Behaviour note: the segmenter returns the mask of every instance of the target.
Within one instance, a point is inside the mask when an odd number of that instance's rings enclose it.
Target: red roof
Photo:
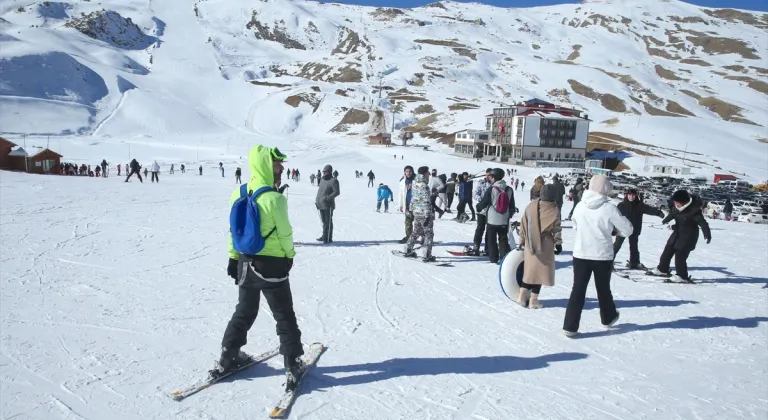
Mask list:
[[[2,137],[0,137],[0,144],[5,144],[10,146],[11,147],[15,147],[18,145]]]

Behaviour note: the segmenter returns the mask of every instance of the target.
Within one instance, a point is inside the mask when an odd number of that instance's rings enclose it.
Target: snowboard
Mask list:
[[[446,252],[450,253],[449,254],[454,256],[471,257],[486,259],[488,258],[487,254],[473,255],[468,254],[464,251],[459,251],[447,250]]]
[[[409,260],[416,262],[421,262],[421,263],[433,265],[443,267],[454,267],[452,264],[446,261],[442,261],[438,258],[436,261],[430,262],[425,262],[420,259],[422,258],[414,258],[406,257],[404,252],[397,250],[391,250],[391,253],[396,256]]]

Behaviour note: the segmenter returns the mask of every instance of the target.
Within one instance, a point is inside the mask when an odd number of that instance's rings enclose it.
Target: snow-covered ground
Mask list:
[[[453,260],[455,267],[441,268],[401,259],[388,253],[403,235],[403,215],[375,213],[375,189],[353,176],[354,170],[369,171],[395,191],[404,164],[433,166],[440,172],[477,172],[488,165],[413,148],[367,148],[342,139],[332,146],[302,139],[263,139],[290,154],[285,166],[302,170],[302,180],[287,191],[297,251],[292,277],[295,306],[305,344],[320,340],[330,348],[310,375],[290,417],[298,419],[698,419],[764,419],[768,414],[768,279],[766,226],[712,221],[713,242],[699,245],[689,259],[691,274],[702,282],[695,285],[637,283],[614,276],[613,292],[622,317],[616,328],[607,331],[600,326],[594,290],[589,291],[579,339],[564,338],[561,328],[572,279],[572,228],[564,221],[564,253],[557,257],[556,286],[542,290],[543,310],[527,310],[506,299],[498,286],[497,267],[482,259],[451,257],[444,251],[463,247],[471,239],[475,225],[438,220],[435,226],[435,255]],[[234,167],[248,168],[238,155],[250,140],[243,138],[223,159],[223,147],[199,151],[205,175],[197,176],[196,149],[148,143],[140,156],[165,156],[187,164],[188,172],[169,175],[165,164],[159,185],[113,176],[106,179],[27,175],[0,171],[0,329],[0,416],[5,419],[240,419],[265,417],[280,393],[284,377],[279,357],[178,403],[167,395],[203,376],[218,356],[221,336],[237,301],[237,289],[226,275],[228,198],[234,186]],[[333,245],[317,244],[320,224],[308,175],[328,163],[340,171],[341,195],[337,201]],[[643,263],[654,265],[669,233],[657,218],[647,217],[640,243]],[[244,349],[254,354],[277,345],[273,320],[264,304]],[[70,146],[72,153],[96,164],[101,155],[87,152],[101,146]],[[530,185],[537,172],[519,167],[519,176]],[[528,201],[528,188],[516,194],[521,210]],[[215,170],[219,160],[225,161],[225,179]],[[626,245],[617,260],[627,258]]]

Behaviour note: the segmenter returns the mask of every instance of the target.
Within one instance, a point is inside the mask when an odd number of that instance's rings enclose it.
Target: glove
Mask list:
[[[559,255],[562,251],[562,245],[558,244],[556,244],[555,247],[555,255]]]
[[[515,211],[515,213],[519,213],[519,208],[515,207],[514,213]]]
[[[238,281],[237,280],[238,272],[237,274],[238,266],[238,260],[231,258],[229,258],[229,260],[227,270],[227,274],[236,281]]]
[[[708,245],[711,241],[711,238],[706,238],[706,242]]]

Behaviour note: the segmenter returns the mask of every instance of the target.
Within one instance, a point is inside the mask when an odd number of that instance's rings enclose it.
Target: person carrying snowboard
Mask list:
[[[673,282],[693,283],[687,269],[687,258],[697,245],[700,228],[708,245],[711,240],[711,231],[701,209],[702,205],[702,199],[695,195],[690,195],[686,190],[678,190],[670,197],[674,205],[661,223],[666,224],[675,219],[675,225],[672,226],[672,232],[661,255],[657,267],[648,272],[649,275],[671,278],[670,269],[670,262],[674,255],[676,274]]]
[[[377,206],[376,211],[380,212],[382,201],[384,202],[384,212],[387,213],[388,211],[388,203],[393,201],[393,194],[390,188],[382,183],[380,183],[377,192]]]
[[[487,187],[477,206],[478,216],[478,227],[480,223],[480,212],[485,212],[486,250],[490,262],[495,264],[510,251],[508,238],[509,220],[516,211],[513,189],[507,186],[504,180],[504,170],[500,168],[494,168],[489,173]],[[476,231],[475,238],[475,249],[478,248],[478,236]]]
[[[335,207],[335,198],[340,195],[339,182],[337,178],[332,176],[333,169],[331,165],[325,165],[322,172],[323,176],[319,181],[318,189],[316,197],[316,206],[320,213],[322,224],[322,236],[316,239],[324,243],[329,243],[333,242],[333,223],[332,218]]]
[[[638,246],[639,236],[642,230],[643,215],[646,214],[665,218],[664,213],[660,210],[644,203],[635,188],[627,188],[625,192],[624,200],[617,206],[622,215],[628,219],[633,224],[633,233],[628,237],[630,250],[630,258],[627,263],[626,267],[630,269],[646,269],[640,261],[640,256]],[[614,241],[614,258],[623,245],[625,238],[621,236],[617,236]]]
[[[259,231],[250,233],[261,235],[264,240],[263,248],[254,255],[246,255],[237,251],[231,234],[229,241],[229,258],[227,274],[234,279],[239,289],[238,303],[223,335],[221,355],[216,368],[209,372],[212,377],[222,376],[248,362],[251,358],[240,350],[247,342],[247,334],[258,315],[261,293],[266,300],[276,324],[276,329],[280,342],[279,352],[282,356],[286,374],[286,391],[294,390],[305,367],[300,357],[304,352],[293,306],[293,299],[289,281],[289,275],[295,255],[292,227],[289,220],[287,199],[272,188],[276,178],[280,177],[283,168],[282,163],[287,157],[277,149],[256,145],[248,152],[252,179],[244,186],[249,195],[266,186],[266,191],[253,198],[258,209]],[[242,194],[240,186],[231,194],[230,203],[234,206]]]
[[[425,262],[433,262],[437,260],[432,254],[432,248],[434,232],[434,213],[432,205],[432,191],[429,185],[429,167],[423,166],[418,169],[417,174],[411,185],[410,211],[413,216],[413,230],[407,241],[404,256],[410,258],[417,258],[418,256],[413,249],[416,240],[420,237],[424,237],[424,243],[423,247],[424,251],[422,260]]]

